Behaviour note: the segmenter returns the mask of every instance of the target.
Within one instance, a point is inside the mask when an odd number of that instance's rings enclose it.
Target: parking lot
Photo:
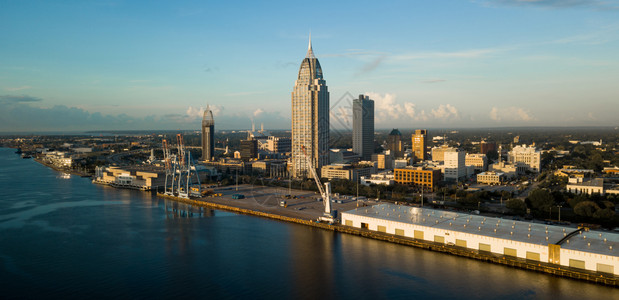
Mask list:
[[[246,185],[220,187],[213,190],[216,194],[222,194],[222,196],[213,197],[211,196],[203,197],[202,200],[210,202],[258,211],[271,213],[308,220],[314,220],[323,215],[324,210],[324,206],[323,202],[318,200],[321,196],[312,191],[297,190],[278,187],[252,185],[244,184]],[[357,201],[351,199],[341,200],[342,203],[332,202],[331,208],[339,212],[351,210],[357,207]],[[360,202],[359,205],[371,205],[376,204],[375,200],[374,201]],[[232,199],[235,194],[243,195],[244,199]],[[286,207],[280,205],[280,201],[285,201]],[[285,196],[290,194],[290,198]]]

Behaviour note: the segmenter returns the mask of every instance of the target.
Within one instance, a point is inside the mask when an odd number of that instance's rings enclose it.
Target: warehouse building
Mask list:
[[[619,259],[617,251],[619,244],[619,234],[604,232],[596,232],[575,228],[517,221],[430,209],[389,204],[380,204],[370,207],[365,207],[341,213],[341,221],[343,225],[372,230],[432,242],[440,243],[525,259],[535,262],[544,262],[588,270],[619,275]]]
[[[108,167],[96,167],[95,174],[93,178],[93,183],[105,184],[117,187],[130,188],[144,190],[154,190],[165,185],[165,171],[162,167],[148,166],[129,166],[123,167],[112,166]]]

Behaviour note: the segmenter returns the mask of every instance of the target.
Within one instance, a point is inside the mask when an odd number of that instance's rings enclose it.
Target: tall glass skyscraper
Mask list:
[[[374,101],[370,100],[368,96],[359,95],[359,98],[353,100],[353,152],[357,153],[362,158],[360,159],[370,161],[374,150]]]
[[[427,151],[427,136],[428,132],[425,128],[420,130],[416,130],[412,135],[412,149],[413,155],[416,161],[422,161],[427,159],[426,155]]]
[[[314,55],[310,37],[307,54],[301,64],[297,79],[292,94],[292,164],[291,168],[292,176],[297,177],[306,177],[310,176],[308,166],[306,162],[304,151],[311,159],[313,166],[319,170],[324,165],[329,164],[329,92],[318,60]]]
[[[204,113],[202,123],[202,160],[208,161],[212,161],[214,156],[214,120],[212,112],[208,106]]]

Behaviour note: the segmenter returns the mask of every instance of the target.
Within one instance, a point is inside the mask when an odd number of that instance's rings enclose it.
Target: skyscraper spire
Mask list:
[[[306,57],[307,58],[315,58],[312,47],[311,38],[311,33],[310,31],[309,38],[308,51]]]
[[[292,94],[292,151],[291,172],[293,177],[304,177],[309,175],[308,171],[313,167],[320,170],[322,166],[329,164],[329,95],[328,88],[324,79],[319,61],[314,55],[311,42],[311,31],[310,33],[307,54],[301,63],[298,75]],[[306,155],[310,157],[312,164],[307,164]]]

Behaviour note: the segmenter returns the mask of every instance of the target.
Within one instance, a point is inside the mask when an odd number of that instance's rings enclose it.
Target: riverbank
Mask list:
[[[44,161],[39,158],[34,158],[34,162],[35,161],[39,163],[56,171],[78,176],[83,177],[90,177],[93,175],[91,174],[71,169],[63,168],[58,167],[52,164],[48,163]]]
[[[265,211],[248,207],[255,206],[250,203],[243,205],[238,201],[229,201],[216,198],[188,199],[176,197],[158,193],[159,197],[179,202],[215,209],[228,211],[241,214],[257,216],[287,222],[305,225],[327,230],[365,237],[424,249],[494,263],[527,270],[550,274],[557,276],[580,280],[611,286],[619,286],[618,276],[556,265],[547,263],[530,261],[509,256],[495,254],[449,245],[410,238],[337,224],[327,224],[314,221],[311,214],[302,215],[296,210],[292,209],[288,210],[278,209],[276,213],[272,211]]]

